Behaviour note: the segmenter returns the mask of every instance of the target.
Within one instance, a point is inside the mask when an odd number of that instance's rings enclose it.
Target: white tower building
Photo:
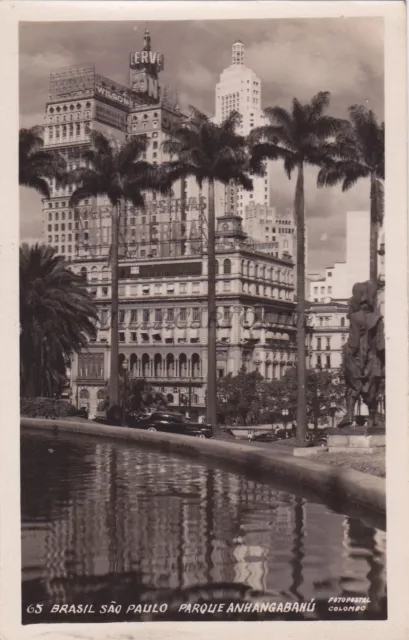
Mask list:
[[[244,65],[244,44],[240,41],[236,41],[232,47],[232,64],[221,72],[220,80],[216,85],[215,108],[215,122],[220,123],[233,111],[239,112],[242,118],[238,133],[247,136],[253,128],[261,126],[267,122],[261,107],[261,81],[253,71]],[[270,164],[262,177],[253,177],[254,192],[246,192],[243,188],[228,187],[220,200],[224,206],[226,213],[234,212],[242,217],[244,230],[249,233],[246,223],[245,211],[249,204],[261,205],[266,208],[270,203]]]

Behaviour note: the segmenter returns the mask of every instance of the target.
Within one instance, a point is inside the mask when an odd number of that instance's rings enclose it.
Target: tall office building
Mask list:
[[[232,60],[230,66],[223,70],[216,86],[215,107],[215,122],[220,123],[233,111],[239,112],[242,118],[238,133],[247,136],[253,128],[261,126],[267,123],[266,119],[261,106],[261,81],[253,71],[244,65],[244,44],[237,40],[232,47]],[[246,223],[245,211],[248,206],[255,204],[269,207],[270,201],[271,169],[271,163],[268,163],[263,176],[253,177],[254,190],[249,193],[242,188],[231,185],[225,188],[219,198],[221,213],[236,213],[243,218],[245,232],[249,233]]]

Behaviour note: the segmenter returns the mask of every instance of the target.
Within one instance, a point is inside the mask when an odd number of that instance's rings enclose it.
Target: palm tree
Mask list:
[[[50,198],[50,193],[49,182],[54,178],[61,179],[64,175],[66,167],[66,163],[62,156],[55,152],[43,149],[43,144],[42,131],[41,127],[33,127],[29,129],[20,129],[19,136],[19,184],[34,189],[45,198]]]
[[[319,92],[306,104],[302,104],[294,97],[291,112],[278,106],[267,108],[265,112],[271,124],[254,129],[250,134],[249,143],[252,150],[251,167],[258,172],[266,159],[282,159],[287,176],[290,180],[293,172],[297,169],[297,178],[294,202],[294,209],[297,231],[297,357],[297,445],[301,447],[305,446],[306,415],[306,359],[305,336],[305,214],[304,191],[304,165],[322,166],[323,161],[330,151],[329,139],[334,136],[342,128],[342,121],[326,115],[325,112],[329,105],[330,97],[329,92]]]
[[[383,219],[383,211],[384,197],[383,182],[385,174],[384,149],[385,130],[383,122],[379,125],[373,111],[367,109],[363,106],[354,105],[349,108],[350,120],[338,134],[333,147],[334,158],[329,157],[327,162],[320,171],[318,177],[318,186],[332,186],[342,181],[342,190],[347,191],[361,178],[369,179],[370,183],[370,279],[377,287],[378,283],[377,267],[378,263],[378,231]]]
[[[51,396],[58,392],[65,379],[66,369],[70,362],[71,356],[86,347],[89,337],[95,336],[95,326],[97,315],[93,301],[82,285],[82,280],[68,269],[62,257],[57,255],[51,247],[37,244],[30,246],[23,244],[20,248],[20,357],[21,395],[31,397]]]
[[[167,194],[168,190],[163,184],[161,168],[140,159],[150,143],[145,135],[131,138],[128,142],[122,144],[115,139],[108,138],[98,131],[92,131],[90,137],[90,147],[81,154],[81,162],[86,165],[74,171],[69,180],[77,186],[70,198],[70,206],[77,206],[82,199],[91,196],[106,196],[112,206],[111,224],[112,228],[111,249],[110,256],[112,276],[111,331],[110,398],[111,406],[119,404],[119,381],[118,284],[118,256],[119,228],[121,217],[126,215],[126,201],[139,208],[144,206],[143,191],[154,190]]]
[[[178,159],[165,164],[169,179],[173,182],[181,178],[193,177],[201,190],[206,181],[208,188],[208,236],[207,240],[208,262],[208,366],[207,389],[207,418],[214,431],[218,433],[216,406],[217,402],[216,389],[216,329],[217,325],[216,310],[215,207],[215,185],[219,183],[224,184],[235,183],[248,190],[253,189],[253,183],[246,173],[248,162],[245,139],[235,133],[240,120],[240,115],[234,111],[219,125],[214,123],[203,113],[191,106],[191,115],[187,120],[173,130],[170,137],[163,145],[164,151]]]

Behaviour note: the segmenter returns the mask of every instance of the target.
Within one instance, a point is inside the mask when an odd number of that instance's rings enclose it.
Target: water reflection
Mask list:
[[[23,610],[32,599],[45,603],[47,612],[52,604],[120,602],[124,605],[151,597],[175,597],[183,592],[191,597],[195,589],[221,586],[223,597],[240,597],[249,590],[297,601],[316,600],[323,604],[329,597],[370,596],[371,604],[365,615],[380,617],[385,616],[385,534],[366,525],[360,520],[332,512],[328,507],[290,494],[261,483],[184,459],[112,443],[62,436],[24,434],[22,440],[22,524]],[[318,617],[327,617],[327,605],[318,609]],[[24,622],[44,621],[24,615]],[[92,621],[106,621],[106,617],[93,616]]]

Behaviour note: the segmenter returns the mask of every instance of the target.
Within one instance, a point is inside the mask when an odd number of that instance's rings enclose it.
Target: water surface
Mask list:
[[[203,602],[210,600],[242,601],[246,598],[305,602],[314,598],[317,604],[313,617],[342,619],[366,617],[385,618],[386,603],[385,572],[385,533],[355,518],[336,513],[325,505],[227,471],[171,455],[158,453],[123,442],[113,442],[75,436],[23,433],[21,466],[23,622],[28,623],[49,621],[106,622],[108,617],[99,613],[101,605],[113,600],[125,609],[132,602],[169,602],[168,611],[152,619],[185,619],[176,613],[178,601]],[[370,603],[365,612],[332,613],[328,612],[328,599],[336,597],[370,597]],[[50,613],[52,605],[65,604],[93,604],[94,612],[87,614],[54,615]],[[43,604],[41,615],[27,614],[27,606],[33,603]],[[123,612],[111,619],[149,619],[153,616],[123,616]],[[239,619],[254,619],[244,613]]]

